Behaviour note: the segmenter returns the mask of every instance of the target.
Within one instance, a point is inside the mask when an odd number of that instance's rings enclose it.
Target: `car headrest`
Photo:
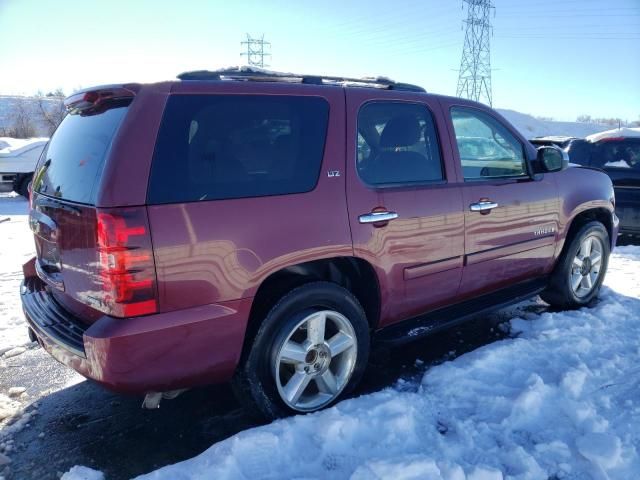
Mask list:
[[[400,115],[390,119],[382,132],[380,139],[380,147],[384,148],[403,147],[411,146],[418,142],[420,135],[420,126],[418,121],[414,115]]]

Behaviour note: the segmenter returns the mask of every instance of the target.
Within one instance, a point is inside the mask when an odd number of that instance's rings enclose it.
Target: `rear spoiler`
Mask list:
[[[105,85],[82,90],[75,93],[64,100],[64,105],[66,110],[71,113],[93,113],[110,103],[120,100],[132,99],[140,89],[140,84],[128,84],[124,85]]]

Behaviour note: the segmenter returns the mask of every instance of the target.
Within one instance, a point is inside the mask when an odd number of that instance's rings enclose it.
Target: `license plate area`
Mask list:
[[[51,218],[41,212],[36,210],[32,210],[29,219],[30,227],[34,234],[36,250],[36,257],[35,268],[37,276],[48,284],[60,290],[64,291],[64,284],[62,278],[62,270],[60,254],[57,241],[58,237],[57,225]]]

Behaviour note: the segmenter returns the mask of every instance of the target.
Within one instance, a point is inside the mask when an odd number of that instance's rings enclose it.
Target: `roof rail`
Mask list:
[[[425,89],[419,86],[406,83],[399,83],[385,77],[372,77],[356,78],[320,75],[308,75],[271,71],[255,67],[242,66],[211,71],[207,70],[191,71],[178,74],[177,78],[181,80],[214,81],[226,80],[279,82],[288,83],[299,83],[321,85],[330,85],[356,87],[364,87],[419,92],[425,92]]]

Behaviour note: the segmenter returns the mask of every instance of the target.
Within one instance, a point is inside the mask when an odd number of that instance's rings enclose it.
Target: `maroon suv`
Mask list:
[[[159,399],[183,388],[232,380],[241,397],[269,418],[323,408],[349,392],[360,379],[373,341],[397,342],[426,334],[482,311],[537,295],[561,309],[586,305],[597,296],[618,231],[611,180],[603,173],[589,168],[568,168],[560,150],[548,146],[537,150],[494,110],[470,101],[425,93],[422,88],[381,79],[358,80],[234,70],[186,73],[173,82],[95,87],[67,98],[67,114],[43,153],[33,180],[30,219],[38,256],[25,265],[22,303],[32,336],[59,361],[111,389]]]

